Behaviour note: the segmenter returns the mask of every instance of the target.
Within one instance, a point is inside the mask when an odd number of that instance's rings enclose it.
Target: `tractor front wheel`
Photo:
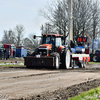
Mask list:
[[[60,66],[59,59],[60,61],[59,56],[59,54],[55,52],[50,55],[54,57],[54,68],[59,69],[59,64]]]
[[[55,68],[58,69],[59,69],[59,57],[57,56],[55,56],[54,60],[55,58]]]

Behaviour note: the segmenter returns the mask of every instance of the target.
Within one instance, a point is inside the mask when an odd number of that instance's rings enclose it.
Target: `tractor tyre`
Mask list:
[[[93,62],[97,62],[98,61],[97,57],[98,59],[98,55],[94,55],[93,58]]]
[[[63,52],[63,56],[62,65],[65,69],[68,69],[70,66],[70,59],[71,61],[70,56],[71,58],[70,54],[70,50],[68,50],[70,49],[66,50]]]
[[[74,60],[72,58],[71,61],[70,68],[71,66],[73,70],[74,68]]]
[[[60,62],[59,64],[60,60],[59,62],[60,59],[58,58],[60,58],[58,53],[54,52],[55,53],[51,53],[51,56],[55,57],[54,58],[54,67],[55,69],[59,69],[59,68]]]
[[[83,68],[86,68],[87,60],[86,58],[84,62]]]
[[[26,68],[31,68],[31,66],[26,66]]]
[[[84,59],[81,63],[79,62],[78,64],[79,68],[83,68],[84,64]]]
[[[56,69],[59,69],[59,57],[57,56],[55,56],[54,61],[55,59],[54,63],[55,61],[55,65],[54,65]]]
[[[71,54],[70,61],[70,67],[74,69],[74,59],[73,61],[72,56]]]

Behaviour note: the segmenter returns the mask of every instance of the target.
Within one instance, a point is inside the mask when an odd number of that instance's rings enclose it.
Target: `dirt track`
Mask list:
[[[88,65],[87,68],[83,69],[76,69],[70,70],[72,69],[66,70],[53,70],[37,69],[27,69],[24,67],[6,68],[1,68],[0,71],[0,84],[3,84],[1,85],[0,86],[0,96],[9,96],[5,99],[17,99],[22,100],[26,98],[32,100],[66,100],[70,97],[76,95],[80,93],[88,90],[92,88],[96,87],[100,85],[100,69],[99,67],[100,65]]]

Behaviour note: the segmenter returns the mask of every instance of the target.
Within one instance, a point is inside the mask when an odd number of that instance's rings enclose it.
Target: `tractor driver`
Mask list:
[[[53,47],[54,45],[54,39],[51,39],[49,42],[50,45],[51,43]]]

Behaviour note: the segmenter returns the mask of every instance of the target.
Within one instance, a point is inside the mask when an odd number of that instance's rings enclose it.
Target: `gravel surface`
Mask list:
[[[28,69],[24,66],[18,67],[20,66],[14,67],[0,67],[0,84],[2,84],[0,87],[0,96],[3,95],[8,95],[8,99],[7,97],[6,100],[67,100],[71,97],[79,94],[86,91],[96,87],[100,85],[100,65],[98,64],[88,64],[86,68],[81,69],[77,68],[76,69],[60,70],[41,69]],[[3,99],[5,99],[4,97]]]
[[[81,93],[89,90],[97,87],[100,85],[100,79],[94,79],[96,80],[89,81],[74,85],[70,86],[66,88],[62,88],[51,92],[49,92],[42,94],[34,96],[32,96],[25,99],[29,100],[67,100],[71,97],[75,96]],[[20,98],[19,100],[23,99],[24,98]]]

